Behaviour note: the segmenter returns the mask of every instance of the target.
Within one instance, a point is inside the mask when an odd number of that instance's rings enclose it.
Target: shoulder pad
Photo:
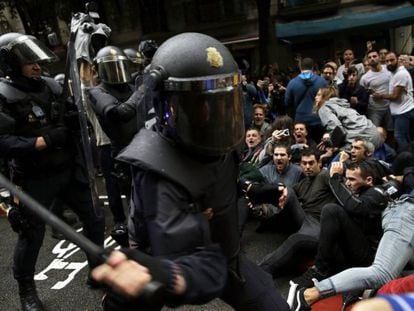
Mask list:
[[[10,81],[4,78],[0,78],[0,94],[5,98],[7,102],[11,103],[15,102],[20,101],[25,98],[26,98],[26,94],[20,90],[14,87]]]
[[[116,159],[141,168],[147,170],[155,172],[174,182],[179,184],[187,190],[193,198],[198,198],[215,179],[212,172],[204,165],[194,160],[178,150],[179,149],[169,143],[157,133],[146,129],[141,129],[127,147],[120,152]]]
[[[62,89],[61,85],[52,78],[48,77],[46,77],[42,76],[42,79],[46,82],[46,86],[47,85],[54,95],[58,95],[58,96],[62,94]]]

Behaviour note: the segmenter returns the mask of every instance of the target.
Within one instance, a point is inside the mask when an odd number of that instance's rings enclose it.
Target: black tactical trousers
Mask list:
[[[111,212],[113,216],[114,222],[125,222],[126,218],[124,211],[121,197],[122,191],[119,178],[119,172],[115,172],[115,165],[116,161],[112,155],[112,149],[111,145],[99,146],[101,166],[103,175],[105,180],[105,184],[108,197],[108,201]],[[129,187],[128,191],[131,189]]]
[[[55,199],[58,198],[69,206],[77,215],[83,224],[83,231],[84,235],[97,244],[103,246],[104,238],[105,221],[103,211],[99,208],[94,211],[89,187],[75,178],[74,170],[69,167],[59,172],[48,177],[40,178],[27,178],[23,181],[22,188],[37,201],[45,207],[50,207]],[[43,242],[45,231],[45,224],[36,216],[22,206],[21,209],[23,216],[27,219],[30,224],[30,228],[19,234],[14,253],[14,263],[13,267],[14,277],[17,280],[33,278],[35,271],[35,267],[40,248]],[[88,257],[89,265],[91,268],[99,264]]]
[[[350,267],[371,265],[375,256],[377,245],[368,240],[366,233],[362,229],[349,215],[342,206],[331,202],[323,207],[321,215],[321,228],[319,245],[316,260],[316,266],[322,273],[332,274]]]
[[[288,223],[290,230],[284,230],[290,233],[287,239],[273,252],[265,256],[260,264],[263,269],[274,276],[279,276],[283,274],[291,272],[301,264],[306,259],[312,258],[316,253],[319,239],[320,229],[320,224],[318,220],[304,211],[301,204],[298,200],[296,194],[292,191],[290,191],[284,207],[280,214],[275,216],[273,220],[276,230]]]

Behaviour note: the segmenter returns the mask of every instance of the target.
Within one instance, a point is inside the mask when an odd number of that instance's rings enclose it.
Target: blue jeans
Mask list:
[[[413,122],[414,124],[414,109],[411,110],[401,115],[393,115],[394,125],[394,135],[396,140],[398,144],[399,149],[408,144],[414,139],[411,135],[411,130],[412,132],[411,126]]]
[[[329,278],[316,283],[316,287],[319,291],[322,297],[328,296],[349,291],[366,289],[369,288],[375,289],[398,277],[406,265],[414,255],[414,249],[413,245],[414,239],[414,202],[412,198],[407,201],[402,200],[393,205],[388,206],[383,213],[382,225],[384,230],[384,233],[377,250],[373,264],[369,267],[363,268],[354,268],[348,269]]]

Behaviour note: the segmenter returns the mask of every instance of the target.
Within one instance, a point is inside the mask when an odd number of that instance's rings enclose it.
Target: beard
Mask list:
[[[399,65],[394,64],[390,64],[385,67],[387,67],[387,71],[388,70],[391,72],[395,72],[398,66]]]

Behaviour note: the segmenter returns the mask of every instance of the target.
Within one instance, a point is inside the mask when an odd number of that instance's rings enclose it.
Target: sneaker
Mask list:
[[[300,289],[296,291],[291,308],[291,311],[306,311],[311,310],[311,308],[306,301],[304,297],[304,294],[305,288],[300,288]]]
[[[314,281],[312,280],[316,279],[318,281],[322,280],[328,277],[328,274],[323,273],[320,271],[314,266],[310,268],[305,272],[305,273],[298,277],[293,279],[293,282],[297,284],[301,287],[308,288],[310,288],[314,286]]]
[[[124,223],[120,222],[116,222],[112,231],[113,234],[120,235],[125,234],[127,231],[127,227]]]
[[[123,223],[116,223],[114,226],[113,230],[111,232],[111,237],[122,247],[129,247],[129,243],[128,232],[127,226]]]
[[[288,293],[287,302],[290,308],[292,308],[294,300],[295,300],[296,293],[298,288],[298,284],[294,283],[291,279],[289,283],[290,285],[289,291]]]

